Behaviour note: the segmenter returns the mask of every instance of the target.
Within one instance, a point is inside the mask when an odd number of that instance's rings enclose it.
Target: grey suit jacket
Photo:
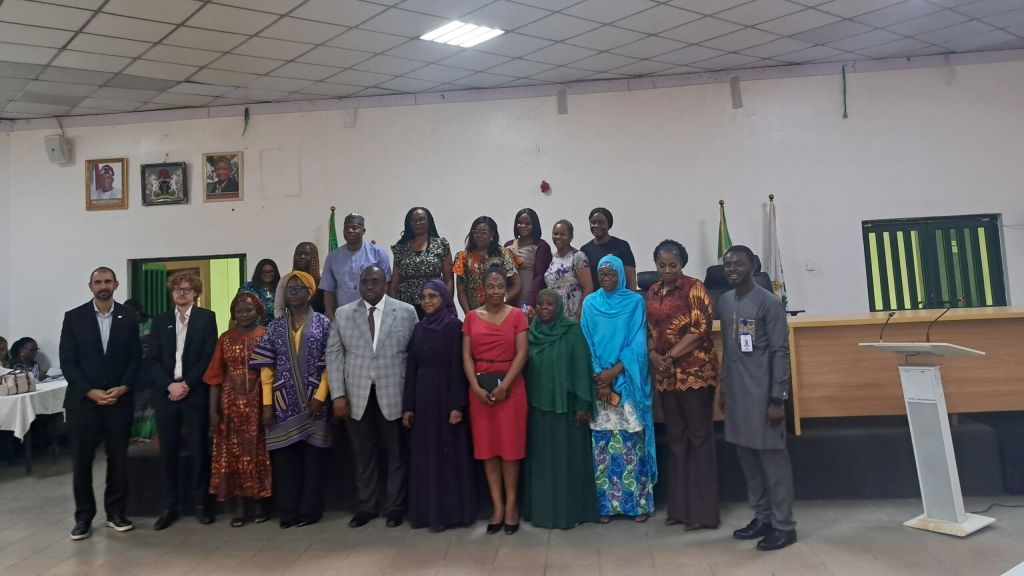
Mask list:
[[[387,296],[378,331],[378,345],[374,352],[367,319],[367,311],[363,298],[336,309],[336,321],[332,324],[325,355],[332,399],[344,396],[349,400],[352,419],[361,420],[367,406],[371,383],[376,385],[376,396],[382,413],[387,420],[395,420],[401,417],[408,344],[418,318],[414,308],[408,304]]]

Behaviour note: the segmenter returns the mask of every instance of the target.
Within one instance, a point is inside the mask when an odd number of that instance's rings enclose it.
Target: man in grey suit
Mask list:
[[[406,489],[407,462],[404,451],[401,412],[408,344],[418,318],[413,306],[386,296],[386,274],[379,266],[368,266],[362,270],[359,282],[360,299],[337,309],[326,349],[326,360],[335,416],[346,422],[355,457],[358,500],[357,512],[349,523],[350,527],[360,527],[379,515],[382,508],[389,528],[403,523]],[[378,493],[378,453],[381,443],[386,450],[388,462],[386,492],[382,504]]]

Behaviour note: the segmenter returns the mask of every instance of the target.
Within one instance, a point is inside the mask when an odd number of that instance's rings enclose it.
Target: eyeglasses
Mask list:
[[[425,217],[415,217],[411,219],[412,224],[413,223],[419,224],[421,223],[425,223],[429,220]]]
[[[285,290],[286,293],[291,294],[308,293],[308,289],[304,286],[287,286]]]
[[[178,287],[173,289],[173,292],[181,294],[189,294],[194,292],[194,289],[190,287]]]

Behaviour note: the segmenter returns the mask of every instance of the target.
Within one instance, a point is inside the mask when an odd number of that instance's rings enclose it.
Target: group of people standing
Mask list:
[[[232,525],[269,518],[262,502],[271,495],[281,528],[318,523],[324,512],[327,452],[332,442],[331,418],[343,421],[355,456],[357,509],[349,524],[357,528],[383,514],[389,527],[404,523],[437,530],[472,524],[478,516],[474,459],[482,462],[492,507],[486,533],[516,533],[522,516],[538,527],[563,528],[625,516],[644,523],[653,511],[658,476],[652,404],[655,389],[664,409],[669,455],[669,505],[666,522],[696,529],[720,526],[712,419],[716,386],[721,383],[727,441],[737,444],[756,518],[734,537],[760,538],[759,549],[780,549],[796,540],[784,422],[789,376],[787,329],[782,303],[753,283],[754,254],[740,245],[725,254],[725,272],[734,289],[720,299],[724,355],[721,366],[712,337],[713,301],[700,281],[682,274],[689,256],[679,242],[664,240],[653,251],[659,279],[642,296],[637,290],[636,262],[628,243],[609,234],[614,219],[608,210],[596,207],[588,217],[594,239],[576,250],[570,221],[558,220],[552,230],[553,249],[542,237],[539,216],[530,208],[515,214],[513,239],[501,245],[496,222],[486,215],[473,220],[463,248],[454,255],[428,210],[417,206],[406,214],[403,231],[391,254],[365,240],[365,218],[352,213],[343,220],[345,244],[328,254],[321,274],[316,246],[305,241],[296,247],[292,271],[282,277],[273,260],[260,261],[231,304],[232,328],[217,339],[213,313],[195,305],[202,290],[201,279],[185,271],[167,282],[175,307],[155,319],[148,367],[159,400],[156,406],[164,470],[165,510],[154,528],[166,528],[178,518],[178,443],[184,426],[194,462],[188,490],[194,490],[199,522],[213,522],[211,495],[234,503]],[[86,538],[95,512],[88,469],[101,434],[116,434],[117,398],[129,393],[138,363],[137,336],[124,335],[117,354],[110,350],[111,319],[127,312],[111,299],[117,281],[109,269],[99,268],[89,278],[94,300],[68,313],[60,342],[72,425],[94,429],[75,450],[76,522],[71,538]],[[123,478],[108,484],[107,525],[124,529]],[[108,474],[121,473],[116,456]],[[105,352],[97,356],[98,333]]]

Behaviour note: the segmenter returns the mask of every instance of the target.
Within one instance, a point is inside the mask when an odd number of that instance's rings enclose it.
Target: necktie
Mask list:
[[[375,306],[371,306],[368,311],[368,320],[369,328],[371,336],[371,343],[375,338],[375,321],[374,314],[376,310],[377,310]]]

